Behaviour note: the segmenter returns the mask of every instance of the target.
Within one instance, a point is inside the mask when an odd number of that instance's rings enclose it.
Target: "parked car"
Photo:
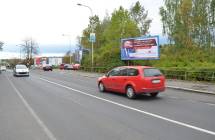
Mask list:
[[[60,63],[59,69],[62,70],[64,69],[65,64],[63,62],[61,65]]]
[[[153,67],[145,66],[121,66],[123,67],[118,67],[113,69],[107,73],[107,74],[102,77],[98,78],[98,87],[101,92],[108,91],[112,91],[121,93],[126,94],[128,98],[132,99],[136,97],[136,95],[143,94],[149,94],[153,97],[157,96],[159,92],[161,92],[165,90],[165,79],[164,75],[160,72],[160,70]]]
[[[43,70],[46,71],[52,71],[53,69],[53,67],[51,65],[47,64],[43,66]]]
[[[26,66],[26,65],[19,64],[15,66],[13,71],[13,75],[16,76],[29,76],[29,70]]]
[[[72,70],[73,69],[73,65],[71,64],[65,64],[64,67],[65,70]]]
[[[0,66],[0,71],[6,71],[6,66]]]
[[[74,64],[73,66],[73,70],[77,70],[80,69],[80,64]]]

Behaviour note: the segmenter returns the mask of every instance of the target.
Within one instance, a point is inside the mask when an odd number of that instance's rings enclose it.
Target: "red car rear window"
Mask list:
[[[160,76],[163,74],[160,72],[161,71],[155,68],[146,68],[142,70],[144,71],[144,77],[149,77]]]

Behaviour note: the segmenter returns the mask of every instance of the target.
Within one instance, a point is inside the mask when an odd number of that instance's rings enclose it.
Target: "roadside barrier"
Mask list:
[[[166,78],[171,79],[185,80],[196,81],[200,81],[215,82],[215,71],[206,71],[208,70],[194,71],[178,70],[172,70],[164,69],[160,69],[162,72],[166,77]],[[91,72],[105,73],[109,71],[112,68],[104,67],[83,67],[82,65],[81,70]]]
[[[169,70],[161,69],[161,70],[166,77],[167,78],[172,79],[187,80],[196,81],[200,81],[215,82],[215,72],[213,71],[185,71],[173,70]]]
[[[81,67],[80,69],[84,71],[91,72],[105,73],[109,71],[110,69],[111,68],[103,67]]]

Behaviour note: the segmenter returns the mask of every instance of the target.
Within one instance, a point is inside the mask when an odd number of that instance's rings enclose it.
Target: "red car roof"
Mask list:
[[[155,67],[147,66],[120,66],[120,67],[133,68],[138,68],[136,69],[143,68],[153,68]]]

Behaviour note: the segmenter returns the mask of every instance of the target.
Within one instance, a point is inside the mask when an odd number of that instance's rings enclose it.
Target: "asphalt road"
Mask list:
[[[164,92],[159,94],[157,98],[153,98],[146,96],[142,96],[135,100],[129,100],[123,95],[108,92],[104,93],[100,93],[97,88],[96,78],[88,77],[80,72],[70,71],[62,71],[44,72],[39,70],[35,70],[30,72],[30,77],[13,77],[11,72],[3,72],[0,76],[0,140],[183,140],[215,140],[215,123],[214,119],[215,113],[215,95],[206,95],[183,91],[168,89]]]

